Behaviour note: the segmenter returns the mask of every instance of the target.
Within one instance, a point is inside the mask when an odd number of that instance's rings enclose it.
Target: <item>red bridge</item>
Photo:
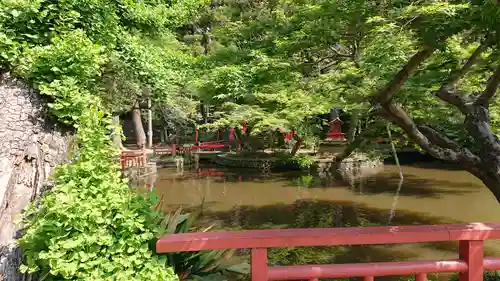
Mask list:
[[[168,235],[157,241],[156,248],[158,253],[245,248],[251,249],[251,281],[283,280],[302,280],[317,281],[321,278],[334,278],[363,277],[365,281],[372,281],[377,276],[388,276],[415,275],[417,281],[426,281],[427,273],[459,272],[459,281],[483,281],[483,270],[500,270],[500,257],[484,257],[484,240],[500,239],[500,223],[475,223],[466,225],[405,226],[352,228],[310,229],[256,230],[225,232],[211,232],[176,234]],[[282,247],[356,245],[395,244],[429,242],[439,242],[442,241],[459,241],[459,259],[449,260],[442,260],[348,264],[279,266],[269,267],[267,260],[267,249]]]

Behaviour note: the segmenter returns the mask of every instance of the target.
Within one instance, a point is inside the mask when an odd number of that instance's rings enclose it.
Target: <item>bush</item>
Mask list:
[[[58,167],[55,174],[56,187],[52,190],[48,191],[38,204],[33,204],[27,211],[23,219],[25,230],[19,242],[22,247],[25,264],[21,268],[21,272],[39,272],[45,280],[178,280],[172,268],[168,266],[166,257],[156,255],[152,247],[159,231],[158,219],[161,215],[152,210],[152,201],[136,194],[121,177],[117,164],[111,160],[116,155],[107,132],[113,128],[108,118],[95,108],[84,111],[79,121],[76,143],[79,149],[77,160],[73,163]]]

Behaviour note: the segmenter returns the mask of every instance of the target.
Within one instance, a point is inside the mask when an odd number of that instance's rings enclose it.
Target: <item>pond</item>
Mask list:
[[[398,225],[418,225],[500,221],[500,205],[481,182],[466,172],[441,166],[423,164],[423,165],[403,166],[404,182],[398,193],[399,174],[396,166],[386,164],[383,171],[354,186],[339,180],[327,179],[305,173],[283,173],[262,175],[259,171],[226,169],[209,165],[200,166],[200,170],[185,170],[182,174],[173,169],[159,169],[156,179],[157,192],[163,195],[163,210],[170,212],[182,207],[188,211],[201,212],[200,226],[215,225],[211,230],[322,227],[340,227]],[[278,265],[326,263],[373,262],[457,258],[457,243],[423,243],[420,244],[341,247],[315,247],[284,249],[274,249],[269,252],[270,264]],[[500,254],[500,244],[495,241],[488,241],[485,251],[487,255]],[[443,276],[434,276],[429,279],[444,278]]]

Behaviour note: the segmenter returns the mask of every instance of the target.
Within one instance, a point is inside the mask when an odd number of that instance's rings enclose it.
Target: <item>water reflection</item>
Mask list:
[[[165,211],[171,211],[181,206],[188,210],[202,211],[203,215],[198,223],[202,225],[215,225],[214,229],[245,229],[343,227],[388,225],[412,225],[500,221],[499,205],[494,198],[482,184],[468,173],[451,169],[436,169],[432,167],[404,167],[405,180],[398,192],[399,176],[397,167],[387,165],[384,171],[353,186],[331,178],[324,178],[309,174],[285,173],[264,175],[243,170],[226,170],[215,167],[204,167],[200,170],[185,171],[181,173],[167,169],[159,171],[156,186],[164,198],[163,207]],[[453,243],[423,243],[411,245],[392,245],[345,247],[312,247],[277,249],[271,250],[269,254],[270,263],[282,265],[297,264],[361,262],[457,258],[457,245]],[[495,242],[487,242],[486,251],[488,255],[500,254],[500,245]]]

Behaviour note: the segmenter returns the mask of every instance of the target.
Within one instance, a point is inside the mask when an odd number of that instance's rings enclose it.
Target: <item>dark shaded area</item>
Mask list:
[[[416,151],[404,151],[402,152],[398,152],[398,158],[401,165],[408,165],[420,168],[434,169],[453,170],[463,170],[459,166],[436,158],[427,153]],[[384,164],[396,165],[395,159],[391,156],[384,159]]]
[[[476,192],[478,188],[484,188],[483,186],[471,183],[461,183],[438,179],[426,179],[413,175],[405,175],[402,187],[399,192],[399,196],[428,197],[438,198],[444,195],[451,194],[464,195]],[[379,177],[369,178],[365,181],[357,185],[357,191],[365,195],[387,193],[394,194],[398,188],[399,182],[399,178],[389,177]]]

